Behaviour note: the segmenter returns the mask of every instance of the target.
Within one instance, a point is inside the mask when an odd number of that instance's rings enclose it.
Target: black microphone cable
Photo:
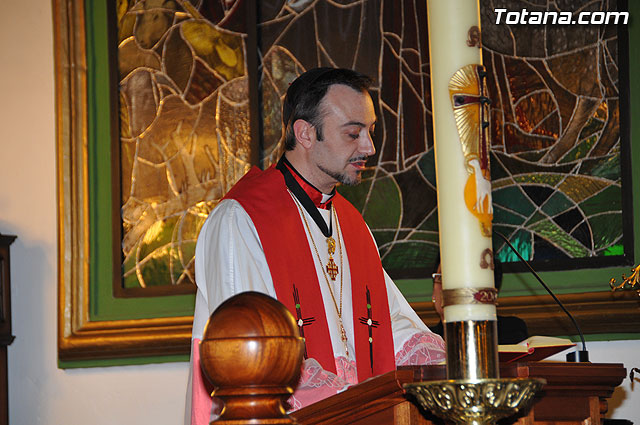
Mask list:
[[[529,270],[546,290],[571,320],[578,332],[582,345],[582,350],[577,352],[578,362],[589,362],[589,358],[584,336],[577,322],[574,318],[548,286],[543,281],[531,266],[520,254],[504,235],[497,231],[493,230],[493,233],[501,237],[522,262],[526,265]],[[576,352],[572,352],[567,355],[567,361],[574,362],[576,357]]]

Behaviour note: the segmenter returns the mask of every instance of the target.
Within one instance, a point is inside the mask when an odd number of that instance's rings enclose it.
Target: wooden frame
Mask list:
[[[90,313],[90,249],[88,143],[87,78],[87,61],[84,2],[80,0],[53,0],[56,89],[56,110],[58,226],[58,296],[58,354],[61,362],[78,360],[185,354],[189,353],[192,320],[191,316],[122,320],[92,320]]]
[[[635,291],[601,291],[558,295],[558,297],[575,318],[584,334],[640,333],[640,300]],[[506,316],[517,316],[525,321],[530,335],[564,336],[577,334],[574,326],[567,316],[549,295],[507,297],[499,299],[498,314]],[[426,324],[436,324],[440,319],[430,302],[418,302],[411,305]]]
[[[53,0],[56,89],[57,199],[58,225],[58,352],[60,363],[88,360],[180,355],[183,360],[189,352],[192,320],[191,315],[177,315],[164,317],[97,319],[91,310],[90,264],[91,260],[89,190],[89,159],[88,73],[84,0]],[[559,295],[561,299],[576,316],[585,334],[628,333],[640,333],[640,301],[634,291],[612,293],[607,290],[605,276],[620,278],[622,268],[599,269],[585,285],[581,282],[571,285],[571,294]],[[531,334],[563,335],[575,333],[569,322],[548,296],[512,296],[510,279],[518,276],[505,276],[504,298],[500,299],[499,313],[507,315],[517,315],[527,321]],[[413,306],[427,324],[436,323],[437,319],[430,302],[412,302]],[[633,203],[635,235],[640,233],[640,196],[627,201]],[[577,279],[568,272],[557,272],[552,280],[558,282]],[[640,82],[630,81],[631,92],[640,94]],[[634,240],[636,261],[640,252],[640,237]],[[640,166],[632,171],[632,181],[639,181]],[[631,69],[639,69],[640,61],[632,58]],[[638,150],[632,154],[634,158],[640,157]],[[419,285],[431,285],[426,279]],[[637,8],[630,4],[631,11]]]

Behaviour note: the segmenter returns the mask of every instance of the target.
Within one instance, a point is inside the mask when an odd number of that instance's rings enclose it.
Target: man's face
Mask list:
[[[433,279],[433,289],[432,300],[436,311],[439,315],[443,321],[443,313],[442,284],[441,269],[441,265],[439,265],[436,273],[434,273],[432,277]]]
[[[354,185],[360,182],[367,158],[375,153],[374,147],[371,135],[374,129],[376,118],[372,100],[368,93],[362,93],[344,85],[334,85],[329,88],[320,106],[323,140],[316,140],[310,157],[316,167],[317,180],[316,184],[320,190],[330,189],[338,182],[348,185]]]

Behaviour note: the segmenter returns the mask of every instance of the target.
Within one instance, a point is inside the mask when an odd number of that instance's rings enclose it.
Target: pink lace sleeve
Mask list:
[[[436,364],[443,362],[445,359],[445,348],[443,339],[438,335],[431,332],[417,332],[403,345],[402,349],[397,352],[395,356],[395,361],[397,366]]]
[[[323,369],[321,365],[313,358],[305,360],[302,367],[302,372],[298,387],[288,401],[290,407],[290,411],[294,411],[336,394],[342,391],[357,382],[357,372],[355,363],[343,357],[336,357],[337,375]]]

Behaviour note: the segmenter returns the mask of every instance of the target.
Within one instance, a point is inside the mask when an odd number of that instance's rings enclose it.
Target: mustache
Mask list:
[[[349,163],[364,161],[366,162],[368,160],[368,156],[366,155],[363,155],[349,159]]]

